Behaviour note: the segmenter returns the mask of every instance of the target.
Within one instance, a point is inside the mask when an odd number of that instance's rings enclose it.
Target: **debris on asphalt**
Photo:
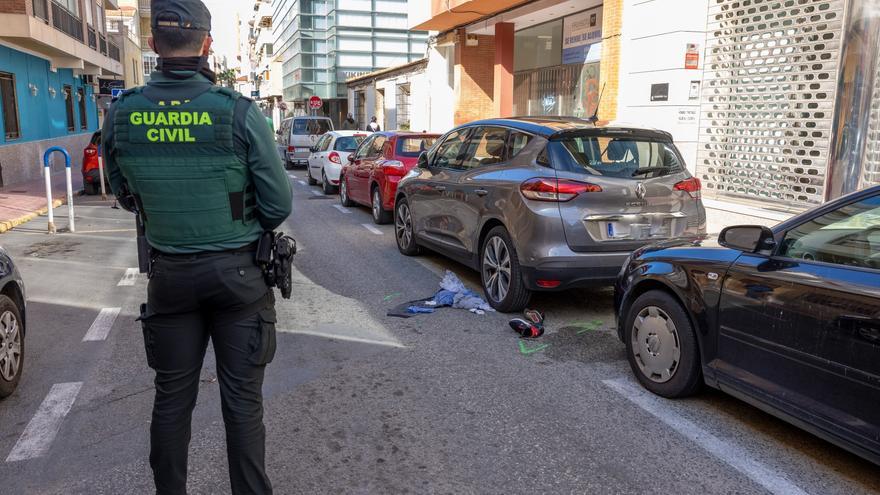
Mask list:
[[[394,307],[387,312],[387,316],[407,318],[420,314],[431,314],[438,308],[450,307],[457,309],[465,309],[474,314],[481,315],[495,311],[484,299],[474,292],[466,288],[459,278],[448,269],[440,284],[441,289],[429,298],[407,302]]]
[[[509,321],[509,325],[523,338],[537,338],[544,334],[544,322],[545,314],[537,310],[525,309],[523,314],[524,318],[515,318]]]

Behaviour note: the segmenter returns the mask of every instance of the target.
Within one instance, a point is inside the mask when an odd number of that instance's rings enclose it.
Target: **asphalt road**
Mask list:
[[[434,294],[444,270],[452,270],[475,288],[478,277],[462,266],[433,255],[406,259],[396,251],[392,226],[373,227],[366,207],[340,211],[336,197],[325,198],[303,183],[304,172],[294,171],[294,214],[285,227],[300,243],[293,300],[280,302],[278,349],[265,383],[268,469],[277,493],[677,493],[769,493],[856,494],[880,492],[880,469],[735,399],[710,391],[690,400],[666,401],[646,394],[633,382],[621,344],[614,334],[610,290],[580,291],[537,296],[532,305],[547,312],[548,334],[535,341],[522,342],[507,326],[508,314],[477,315],[451,308],[405,320],[385,316],[390,306]],[[75,234],[45,235],[45,218],[0,236],[24,275],[29,299],[25,374],[16,393],[0,403],[0,494],[98,494],[149,493],[153,487],[147,459],[152,375],[146,364],[136,307],[145,299],[146,279],[125,273],[137,265],[132,216],[92,197],[79,199]],[[194,418],[190,462],[190,493],[225,493],[229,491],[215,367],[210,347]]]

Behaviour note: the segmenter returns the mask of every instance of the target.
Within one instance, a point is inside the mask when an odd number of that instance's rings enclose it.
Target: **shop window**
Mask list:
[[[79,114],[80,128],[85,131],[88,127],[88,123],[87,108],[85,90],[82,88],[78,88],[77,93],[77,98],[79,110]]]
[[[73,99],[74,97],[72,87],[66,84],[63,88],[63,94],[65,102],[66,115],[66,119],[67,127],[68,131],[72,132],[76,130],[75,124],[74,107]]]
[[[514,51],[514,71],[532,70],[538,68],[561,65],[562,59],[563,18],[518,31],[514,35],[515,46]]]
[[[0,97],[2,97],[2,107],[5,136],[6,140],[16,139],[21,137],[17,100],[14,75],[9,73],[0,73]]]

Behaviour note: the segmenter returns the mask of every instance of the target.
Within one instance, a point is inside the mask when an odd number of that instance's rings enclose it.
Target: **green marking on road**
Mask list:
[[[530,348],[526,347],[524,340],[519,340],[519,349],[522,355],[527,355],[541,351],[549,347],[551,344],[541,344],[535,347]]]
[[[397,292],[390,294],[385,296],[383,299],[384,302],[387,302],[402,295],[401,293]]]
[[[575,323],[573,326],[581,329],[576,332],[576,335],[580,335],[589,331],[593,331],[601,328],[604,323],[602,320],[594,320],[590,322],[583,322]]]

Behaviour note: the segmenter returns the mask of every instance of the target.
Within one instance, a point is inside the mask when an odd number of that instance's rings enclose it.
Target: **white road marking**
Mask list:
[[[367,224],[362,224],[363,227],[372,233],[378,235],[383,235],[383,232],[375,227],[371,225]]]
[[[295,175],[291,173],[288,173],[288,176],[293,179],[297,179],[298,177]]]
[[[82,382],[54,384],[33,417],[24,430],[6,459],[6,462],[15,462],[42,456],[47,453],[59,430],[63,420],[72,407],[83,384]]]
[[[350,214],[351,212],[349,209],[337,204],[332,206],[341,212],[346,214]]]
[[[103,308],[90,327],[82,341],[102,341],[106,339],[122,308]]]
[[[135,285],[136,279],[140,273],[138,268],[127,268],[125,273],[123,277],[116,286],[131,286]]]
[[[318,190],[311,190],[312,194],[316,196],[324,196],[324,194],[322,191]]]
[[[748,477],[773,494],[798,495],[806,495],[807,493],[780,474],[752,457],[746,449],[728,440],[722,440],[689,420],[680,416],[660,398],[641,388],[636,386],[628,379],[603,380],[604,384],[658,419],[714,456]]]
[[[397,342],[387,341],[347,335],[330,332],[324,332],[312,330],[286,329],[279,329],[279,331],[287,333],[319,337],[335,340],[361,343],[400,348],[404,348],[405,346]]]
[[[308,184],[306,182],[302,180],[299,180],[297,181],[300,185],[305,186]]]

